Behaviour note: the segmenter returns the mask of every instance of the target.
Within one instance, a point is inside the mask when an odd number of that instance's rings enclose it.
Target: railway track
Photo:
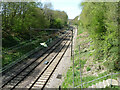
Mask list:
[[[54,58],[53,56],[53,60],[52,58],[48,66],[46,66],[38,76],[33,83],[32,82],[28,88],[28,90],[35,89],[37,89],[42,88],[40,89],[46,88],[44,87],[48,84],[47,83],[55,70],[61,60],[64,55],[70,44],[70,40],[66,42],[64,46],[60,49],[59,53],[57,53],[57,54]]]
[[[67,34],[61,39],[52,46],[46,50],[47,51],[43,53],[37,58],[35,59],[37,60],[30,60],[32,61],[26,64],[25,62],[25,65],[24,65],[19,68],[23,68],[20,70],[18,70],[17,74],[15,71],[14,74],[10,77],[8,78],[10,79],[5,80],[7,81],[3,83],[2,88],[3,89],[8,88],[13,89],[21,87],[21,82],[25,82],[24,81],[28,76],[29,78],[31,74],[32,76],[31,72],[34,73],[36,72],[36,70],[38,71],[37,69],[39,68],[39,73],[40,73],[40,71],[42,76],[43,72],[47,71],[46,70],[42,71],[43,70],[43,66],[44,67],[47,69],[53,61],[59,54],[60,51],[63,50],[63,49],[67,43],[68,41],[70,44],[70,40],[69,40],[71,36],[69,33]],[[43,61],[44,61],[46,60],[50,60],[49,64],[45,67],[45,65]],[[34,78],[35,82],[28,87],[29,88],[31,89],[34,85],[33,84],[35,84],[36,81],[36,78],[35,79]],[[37,77],[41,76],[40,75],[38,76]]]

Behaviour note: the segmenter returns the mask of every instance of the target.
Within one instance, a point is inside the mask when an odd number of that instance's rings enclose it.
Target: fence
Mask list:
[[[81,62],[79,60],[80,68],[80,85],[74,87],[74,83],[73,85],[73,88],[87,88],[92,85],[96,83],[100,83],[99,82],[98,80],[102,80],[103,82],[104,78],[111,79],[111,86],[112,84],[113,75],[119,75],[120,76],[119,74],[120,74],[120,73],[113,73],[108,74],[101,77],[99,77],[90,81],[86,82],[83,82],[82,77],[83,79],[81,68]],[[79,55],[80,53],[80,45],[78,45],[79,47]],[[120,86],[120,78],[119,76],[119,80],[118,81]],[[74,61],[74,58],[73,59]],[[74,64],[74,63],[73,62],[73,64]],[[74,69],[74,68],[73,67],[73,69]],[[73,77],[74,79],[74,76]],[[108,77],[110,78],[107,78]],[[74,82],[74,81],[73,80],[73,82]]]
[[[120,74],[120,73],[112,73],[108,74],[104,76],[98,78],[87,82],[85,82],[75,87],[76,88],[81,87],[79,86],[84,86],[84,87],[88,84],[92,83],[99,80],[109,76],[111,76],[111,84],[112,86],[112,81],[113,75],[117,75]],[[120,86],[120,79],[118,82]]]
[[[111,79],[111,86],[112,84],[113,75],[119,75],[120,76],[119,74],[120,74],[120,73],[113,73],[108,74],[101,77],[96,78],[98,79],[94,79],[92,80],[87,82],[83,82],[82,77],[81,66],[81,62],[79,60],[80,68],[80,82],[81,84],[75,87],[74,86],[73,84],[73,88],[88,88],[88,86],[89,86],[99,82],[98,80],[104,80],[104,78]],[[120,86],[120,77],[118,79],[119,79],[118,82]],[[79,55],[80,53],[80,45],[78,45],[79,47]],[[108,76],[109,78],[107,78]],[[74,61],[74,58],[73,59]],[[73,62],[73,64],[74,64],[74,63]],[[74,68],[73,67],[73,69],[74,69]],[[74,79],[74,76],[73,77]],[[110,76],[111,77],[109,77],[109,76]],[[73,82],[74,82],[74,81],[73,80]],[[90,85],[88,85],[88,84],[89,84]]]
[[[94,83],[99,83],[99,79],[101,81],[102,80],[103,82],[104,78],[111,79],[111,86],[112,84],[112,79],[114,78],[113,75],[119,75],[120,76],[119,74],[120,74],[120,73],[111,73],[103,76],[99,77],[87,82],[83,82],[82,76],[83,78],[81,70],[81,61],[79,61],[80,71],[80,85],[76,86],[78,85],[74,86],[75,85],[74,82],[75,84],[74,77],[75,79],[74,74],[74,55],[72,56],[73,64],[73,88],[87,88],[91,85],[96,84]],[[120,86],[120,77],[118,79],[119,79],[118,82]],[[79,55],[80,53],[80,45],[78,45],[79,47]],[[74,50],[72,53],[74,54]]]

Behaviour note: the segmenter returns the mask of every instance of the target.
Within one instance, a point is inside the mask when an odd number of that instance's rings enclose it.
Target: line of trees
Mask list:
[[[104,65],[108,68],[110,69],[114,69],[119,70],[120,68],[120,60],[119,55],[120,57],[119,46],[120,45],[119,38],[119,25],[118,25],[120,21],[119,15],[119,11],[120,7],[118,2],[102,2],[104,3],[98,2],[93,2],[89,3],[85,2],[81,4],[82,8],[83,8],[82,12],[80,16],[80,21],[79,25],[86,31],[89,33],[90,38],[92,38],[93,44],[93,49],[95,50],[94,55],[95,56],[94,59],[97,60],[101,60],[105,61]]]
[[[62,28],[67,25],[68,16],[67,15],[64,11],[56,11],[52,9],[52,5],[51,3],[47,3],[43,5],[40,1],[39,3],[33,2],[3,2],[2,5],[2,33],[3,39],[2,37],[3,44],[3,48],[7,43],[7,45],[9,44],[14,45],[15,43],[14,41],[28,40],[30,36],[29,31],[30,33],[30,27],[35,28],[42,28],[40,29],[49,28]]]

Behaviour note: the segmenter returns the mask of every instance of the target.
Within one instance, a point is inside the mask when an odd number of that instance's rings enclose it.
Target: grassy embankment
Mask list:
[[[74,86],[75,87],[81,84],[80,73],[80,67],[79,62],[81,62],[82,77],[82,81],[83,83],[99,78],[97,77],[101,77],[110,73],[104,65],[103,62],[94,60],[94,53],[93,53],[94,51],[92,47],[92,42],[90,38],[89,37],[88,33],[83,31],[84,30],[79,27],[77,39],[76,44],[74,59]],[[72,88],[73,86],[73,64],[69,69],[65,77],[65,79],[62,85],[62,88]],[[109,78],[111,78],[111,76],[106,77],[101,79],[88,84],[84,84],[83,87],[84,88],[88,88],[88,86],[92,86],[91,85],[101,81],[105,80]],[[119,75],[113,75],[113,78],[117,78],[115,77]],[[79,52],[79,44],[80,46],[80,55]],[[80,89],[80,86],[79,87]]]
[[[30,41],[29,37],[30,38],[28,35],[28,40],[23,40],[18,37],[12,37],[11,35],[12,39],[13,40],[8,40],[7,38],[5,39],[3,44],[4,44],[3,48],[1,49],[3,49],[2,60],[2,65],[3,67],[13,62],[14,61],[20,60],[19,59],[20,57],[26,54],[27,56],[27,52],[29,55],[29,51],[30,52],[36,48],[42,48],[44,47],[39,44],[42,42],[46,42],[48,45],[51,41],[50,42],[50,38],[51,40],[56,38],[58,35],[57,33],[52,34],[52,32],[48,32],[42,31],[44,32],[30,32],[32,33],[31,37],[32,36],[31,38],[35,38]],[[17,47],[9,48],[12,46],[16,46]]]

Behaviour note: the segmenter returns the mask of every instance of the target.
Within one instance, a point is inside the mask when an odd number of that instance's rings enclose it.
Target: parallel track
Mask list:
[[[27,76],[29,76],[30,73],[44,61],[47,57],[51,55],[52,51],[53,53],[65,39],[65,38],[69,36],[67,35],[69,34],[65,35],[62,39],[57,42],[47,50],[45,50],[47,51],[43,53],[40,57],[33,61],[29,64],[25,65],[26,66],[22,69],[11,78],[6,82],[3,84],[2,88],[4,89],[5,88],[9,88],[13,89],[17,87]],[[62,50],[61,48],[60,52]],[[42,56],[44,57],[41,57]]]
[[[48,66],[46,66],[40,74],[32,84],[28,87],[29,89],[27,90],[36,89],[41,89],[45,88],[45,87],[47,84],[52,75],[57,67],[59,63],[63,57],[68,48],[70,44],[70,39],[68,42],[67,40],[63,47],[62,46],[60,50],[58,54],[57,52],[57,54],[54,58],[53,56],[53,60],[52,58]]]

